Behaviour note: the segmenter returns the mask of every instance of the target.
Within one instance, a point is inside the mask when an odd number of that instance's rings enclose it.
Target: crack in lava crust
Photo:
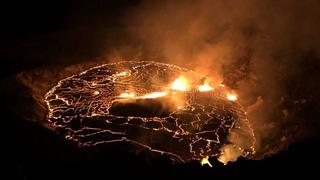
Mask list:
[[[220,156],[222,152],[221,148],[225,145],[230,144],[241,150],[243,157],[253,152],[254,135],[242,107],[236,101],[228,101],[219,91],[207,92],[200,92],[193,89],[182,92],[168,90],[168,85],[181,75],[187,78],[193,88],[201,84],[203,77],[190,70],[171,65],[148,61],[125,61],[95,67],[62,80],[45,95],[45,100],[49,109],[48,118],[54,127],[58,127],[66,138],[78,142],[80,146],[94,146],[98,144],[126,141],[142,146],[152,151],[167,155],[175,161],[183,162],[193,160],[200,160],[205,157]],[[143,100],[128,97],[141,97],[147,93],[170,91],[168,96]],[[232,132],[236,132],[236,136],[246,139],[248,146],[242,147],[238,144],[234,144],[227,138]],[[170,99],[182,97],[184,105],[174,106]],[[126,100],[130,101],[131,105],[126,105]],[[120,96],[123,91],[127,93]]]

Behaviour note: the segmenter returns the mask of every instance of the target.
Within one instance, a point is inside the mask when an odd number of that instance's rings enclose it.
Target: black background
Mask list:
[[[78,178],[89,179],[94,179],[132,178],[144,177],[149,178],[167,177],[172,178],[178,176],[185,178],[217,178],[230,177],[258,178],[283,176],[288,177],[299,175],[304,177],[313,175],[318,176],[319,167],[316,163],[320,161],[319,137],[313,137],[301,142],[292,143],[289,149],[271,157],[260,160],[247,160],[240,158],[236,163],[232,163],[225,166],[213,160],[214,168],[201,167],[197,161],[184,164],[171,164],[169,160],[164,157],[157,157],[151,158],[142,151],[138,153],[124,148],[112,147],[102,147],[98,149],[78,149],[75,144],[67,142],[50,130],[44,128],[39,124],[27,121],[9,110],[8,106],[14,107],[18,101],[12,101],[11,97],[2,97],[3,111],[1,117],[4,140],[1,147],[8,151],[3,158],[9,160],[8,164],[3,164],[10,169],[10,179],[74,179]],[[12,2],[1,5],[1,32],[0,37],[1,61],[0,72],[2,79],[1,90],[19,93],[17,89],[13,89],[10,77],[22,71],[43,67],[64,66],[82,62],[88,59],[98,57],[102,51],[100,47],[102,32],[96,29],[108,29],[107,37],[114,42],[114,46],[120,46],[122,38],[126,36],[126,32],[121,30],[124,25],[121,20],[127,9],[141,3],[137,1],[98,1],[90,2],[74,1],[58,2],[54,1],[32,2]],[[107,24],[100,25],[101,19]]]

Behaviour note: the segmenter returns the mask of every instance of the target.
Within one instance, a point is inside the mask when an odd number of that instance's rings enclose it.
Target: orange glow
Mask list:
[[[225,165],[229,162],[235,162],[238,158],[239,157],[243,154],[243,150],[241,148],[228,144],[230,145],[225,145],[220,149],[221,153],[221,154],[217,159],[217,160]]]
[[[211,91],[215,89],[206,82],[204,84],[199,86],[198,89],[199,91],[203,92],[207,91]]]
[[[116,76],[127,76],[128,74],[128,72],[124,71],[123,72],[117,73]]]
[[[203,167],[206,163],[207,164],[211,167],[212,167],[211,163],[209,161],[209,156],[204,157],[201,161],[200,163]]]
[[[95,91],[94,90],[93,95],[99,95],[101,93],[99,91]]]
[[[227,99],[231,101],[236,101],[238,99],[237,95],[233,94],[227,94]]]
[[[186,80],[183,76],[181,76],[173,82],[171,86],[172,89],[180,91],[187,91],[189,89],[188,84],[187,78]]]
[[[128,92],[130,93],[126,92],[124,93],[122,93],[118,96],[121,98],[134,98],[136,96],[135,93],[132,93]]]
[[[147,98],[145,99],[152,98],[156,98],[165,96],[168,94],[165,92],[152,92],[154,93],[147,94],[141,97],[142,98]]]

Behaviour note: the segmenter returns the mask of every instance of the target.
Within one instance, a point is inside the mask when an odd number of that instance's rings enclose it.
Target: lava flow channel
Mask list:
[[[220,90],[210,86],[203,77],[190,70],[171,65],[148,61],[125,61],[97,66],[62,80],[44,96],[49,110],[48,119],[53,126],[64,131],[58,131],[67,138],[76,142],[82,147],[114,142],[125,141],[140,145],[151,151],[169,156],[173,161],[184,162],[198,159],[202,164],[209,163],[208,157],[215,157],[225,163],[233,159],[234,153],[238,156],[246,156],[253,153],[254,136],[248,120],[240,104],[236,101],[236,97],[226,96],[221,85]]]

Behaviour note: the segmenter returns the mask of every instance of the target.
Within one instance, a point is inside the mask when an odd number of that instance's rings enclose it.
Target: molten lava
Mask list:
[[[129,92],[124,92],[126,93],[122,93],[117,97],[124,98],[134,98],[136,96],[135,93]]]
[[[227,94],[227,96],[226,96],[228,100],[232,101],[236,101],[238,98],[236,94]]]
[[[125,71],[115,74],[115,76],[127,76],[128,74],[128,72]]]
[[[209,84],[206,80],[204,83],[204,84],[199,86],[198,89],[201,93],[202,92],[211,91],[215,89],[211,86]]]
[[[162,97],[167,95],[167,93],[165,92],[155,92],[141,96],[141,98],[150,98],[148,99],[153,98],[157,98]]]
[[[208,165],[211,167],[212,167],[211,163],[209,161],[209,156],[207,156],[203,158],[200,162],[201,165],[203,166],[207,164]]]
[[[175,90],[182,91],[187,91],[189,88],[188,80],[183,76],[181,76],[178,78],[172,83],[171,88]]]
[[[203,77],[190,70],[171,65],[145,61],[132,61],[128,62],[120,62],[94,67],[85,71],[62,80],[44,96],[48,107],[48,121],[58,129],[62,129],[60,133],[68,139],[73,140],[81,147],[95,146],[99,144],[111,144],[115,142],[128,142],[143,147],[147,150],[167,156],[174,161],[182,162],[197,160],[203,165],[208,164],[210,167],[209,157],[214,157],[224,163],[235,160],[240,156],[246,156],[253,153],[254,135],[242,106],[236,101],[237,97],[234,93],[226,94],[227,90],[219,85],[216,91],[208,82],[203,82]],[[243,140],[247,143],[237,143]],[[179,77],[173,81],[172,77]]]
[[[95,95],[99,95],[101,93],[98,91],[94,91],[93,94]]]

